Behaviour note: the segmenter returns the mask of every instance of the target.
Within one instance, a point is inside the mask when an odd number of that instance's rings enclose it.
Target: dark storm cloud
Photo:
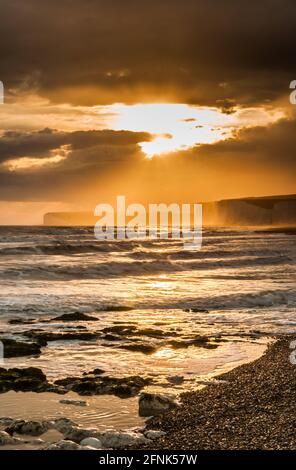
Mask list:
[[[267,127],[246,128],[238,131],[234,137],[214,144],[196,146],[186,151],[171,154],[165,158],[156,158],[146,163],[147,169],[146,173],[153,175],[154,186],[162,188],[162,202],[192,202],[251,196],[264,196],[268,195],[296,193],[296,160],[295,156],[296,142],[296,118],[289,120],[282,120]],[[149,203],[153,193],[147,191]]]
[[[122,178],[122,185],[113,187],[116,194],[132,190],[136,186],[141,189],[141,196],[150,202],[165,202],[176,201],[193,202],[199,200],[241,196],[252,194],[260,195],[290,192],[295,192],[295,183],[296,161],[295,157],[296,139],[296,119],[280,121],[266,128],[262,127],[240,130],[234,138],[211,145],[201,145],[190,150],[169,155],[164,158],[145,159],[136,142],[148,137],[141,134],[103,131],[65,134],[62,140],[58,132],[46,130],[40,133],[31,133],[31,151],[42,134],[52,138],[48,151],[60,144],[72,142],[71,154],[59,163],[29,170],[11,171],[2,165],[0,172],[0,200],[26,200],[30,201],[49,200],[74,200],[77,195],[81,196],[86,187],[90,190],[97,187],[99,195],[104,187],[104,177],[108,172],[115,178]],[[124,180],[124,175],[127,167],[135,169],[133,179]],[[287,191],[283,189],[283,182],[288,182]]]
[[[292,0],[263,0],[256,2],[233,0],[88,0],[2,0],[0,7],[1,23],[0,40],[1,78],[11,88],[39,86],[41,93],[58,101],[69,101],[87,104],[124,101],[129,102],[171,96],[180,101],[200,104],[227,103],[257,103],[275,99],[288,92],[288,84],[294,77],[294,47],[296,36],[296,2]]]
[[[82,150],[91,147],[112,146],[123,147],[127,145],[137,144],[138,142],[150,140],[151,136],[147,133],[105,130],[101,131],[88,131],[60,132],[50,129],[44,129],[39,131],[28,133],[24,133],[9,131],[5,132],[0,141],[0,163],[17,158],[24,157],[32,157],[36,158],[49,157],[51,151],[57,149],[62,146],[66,145],[70,146],[71,150]]]
[[[237,132],[232,138],[209,145],[201,145],[187,151],[173,155],[170,161],[170,166],[178,177],[178,186],[184,188],[188,201],[196,197],[209,200],[245,196],[296,193],[296,160],[295,156],[296,142],[296,118],[288,120],[284,119],[266,127],[245,128]],[[190,187],[195,180],[195,190],[186,192],[186,187]]]
[[[111,171],[122,171],[127,164],[132,165],[144,158],[137,143],[150,138],[150,134],[124,131],[94,131],[63,133],[47,129],[43,131],[23,134],[7,132],[1,140],[0,151],[0,196],[1,200],[12,201],[25,200],[23,201],[58,200],[65,194],[76,195],[81,192],[81,185],[92,187],[96,181]],[[28,157],[41,158],[50,157],[52,151],[63,145],[68,145],[70,150],[64,159],[53,164],[47,162],[44,166],[13,170],[9,167],[9,161],[16,158]]]
[[[143,132],[115,131],[109,130],[93,131],[60,132],[50,129],[44,129],[40,131],[30,133],[6,132],[0,140],[0,200],[24,200],[33,201],[59,199],[66,193],[74,194],[80,191],[80,187],[84,184],[91,187],[94,179],[99,179],[111,171],[121,171],[123,166],[134,164],[143,158],[137,142],[150,140],[151,135]],[[44,166],[38,167],[31,166],[25,169],[12,170],[9,165],[9,161],[25,157],[42,159],[54,156],[52,152],[56,151],[66,158],[52,164],[48,161]],[[69,153],[57,150],[63,146],[68,146]]]
[[[16,95],[33,91],[56,102],[90,105],[120,102],[152,102],[166,100],[220,106],[225,113],[231,113],[236,105],[259,105],[285,98],[283,106],[289,108],[289,82],[295,78],[294,47],[296,36],[296,0],[261,0],[257,2],[231,0],[78,0],[1,0],[0,8],[0,80],[4,81],[8,103],[14,103]],[[292,180],[295,173],[296,120],[283,120],[271,126],[240,130],[233,139],[146,161],[137,144],[152,137],[146,133],[118,132],[109,130],[65,132],[49,129],[25,133],[12,131],[4,133],[0,140],[0,200],[64,200],[98,184],[108,172],[120,178],[125,168],[134,166],[136,183],[147,199],[162,191],[163,200],[171,195],[186,199],[226,197],[231,189],[235,195],[254,194],[256,183],[263,192],[286,192],[285,186],[276,185],[275,175]],[[46,158],[63,146],[68,146],[69,152],[61,161],[25,170],[11,171],[8,161],[23,157]],[[133,190],[133,180],[126,185]]]
[[[219,142],[214,145],[205,145],[198,147],[187,153],[187,158],[193,158],[198,160],[200,157],[206,160],[208,164],[216,164],[228,162],[229,166],[236,168],[253,167],[255,172],[259,166],[266,169],[266,173],[273,170],[284,172],[288,174],[295,175],[296,167],[296,160],[295,156],[296,144],[296,119],[287,120],[283,119],[274,124],[266,127],[258,127],[243,129],[236,134],[233,138]]]

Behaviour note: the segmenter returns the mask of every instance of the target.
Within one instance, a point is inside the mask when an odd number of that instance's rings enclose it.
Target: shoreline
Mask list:
[[[295,429],[296,413],[295,405],[296,399],[296,365],[292,365],[289,358],[291,354],[290,342],[296,339],[295,333],[283,337],[270,345],[260,358],[250,363],[245,364],[215,378],[226,382],[216,385],[208,386],[202,390],[185,393],[181,395],[181,407],[158,417],[149,418],[146,428],[163,431],[167,434],[151,444],[136,447],[143,449],[164,450],[168,449],[189,450],[295,450],[296,446],[296,433]]]
[[[83,429],[94,427],[101,432],[107,429],[112,429],[117,432],[123,432],[138,428],[146,427],[146,420],[139,413],[139,394],[141,390],[130,398],[107,394],[82,394],[69,390],[60,390],[54,383],[45,381],[44,369],[36,369],[35,373],[40,375],[41,382],[35,386],[33,382],[31,391],[28,383],[23,391],[17,387],[1,392],[1,416],[12,421],[20,420],[38,423],[53,421],[60,417],[71,420],[78,426]],[[194,389],[192,383],[189,389],[184,389],[183,376],[173,376],[173,378],[182,379],[181,385],[173,382],[162,383],[158,385],[158,377],[155,383],[144,387],[143,391],[150,393],[168,394],[172,396],[202,387],[211,382],[215,383],[217,376],[231,370],[239,365],[250,362],[261,356],[267,346],[266,337],[263,342],[245,341],[232,344],[236,347],[243,345],[247,357],[238,359],[223,366],[218,373],[206,375],[201,375],[199,380],[197,377]],[[111,379],[107,373],[96,376],[87,376],[85,372],[79,380],[88,379],[94,381],[101,378],[106,380]],[[57,442],[62,438],[46,434],[41,436],[49,445],[54,437]],[[16,445],[11,446],[15,450],[29,450],[28,444],[20,443],[20,447]],[[21,434],[17,437],[26,438],[29,443],[30,437]],[[84,406],[72,406],[82,400]],[[5,425],[0,423],[0,431],[5,431]],[[0,443],[0,451],[8,448]],[[35,378],[28,376],[29,381]],[[7,370],[13,370],[10,366]],[[18,369],[14,369],[14,375]],[[68,403],[62,403],[65,399]],[[24,371],[29,370],[24,367]]]
[[[44,430],[37,434],[33,432],[32,436],[40,435],[41,441],[35,448],[66,450],[82,449],[81,435],[103,439],[103,447],[97,447],[97,450],[106,448],[128,450],[136,449],[165,450],[169,449],[180,450],[296,450],[295,422],[296,418],[295,404],[296,394],[296,365],[291,365],[290,358],[292,351],[289,344],[296,339],[295,333],[281,337],[270,344],[260,358],[236,367],[215,377],[215,383],[198,390],[184,392],[180,396],[180,407],[161,415],[149,418],[142,428],[127,428],[109,432],[95,428],[85,428],[78,425],[70,419],[62,416],[39,422],[31,421],[11,420],[11,418],[1,418],[2,422],[11,421],[11,431],[20,421],[22,426],[29,426],[33,429],[42,426],[50,430],[48,437]],[[11,433],[12,438],[19,440],[11,445],[1,445],[1,450],[14,449],[33,449],[25,431],[15,433],[7,430],[4,425],[4,430]],[[63,430],[53,423],[65,422]],[[117,440],[113,448],[112,439]],[[146,440],[151,433],[151,440]],[[4,434],[3,439],[10,438]]]

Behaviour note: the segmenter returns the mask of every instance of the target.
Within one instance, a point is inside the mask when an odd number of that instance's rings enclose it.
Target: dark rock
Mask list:
[[[70,390],[74,391],[79,394],[82,395],[93,395],[97,394],[98,386],[98,382],[97,384],[95,380],[87,380],[83,381],[79,380],[72,384]]]
[[[96,368],[92,371],[88,372],[84,372],[83,375],[83,376],[88,375],[100,375],[104,373],[105,372],[104,370],[99,368]]]
[[[79,377],[71,376],[63,379],[59,379],[54,382],[54,384],[62,387],[66,387],[66,388],[71,386],[75,383],[80,381],[82,379]]]
[[[105,372],[104,370],[99,368],[96,368],[91,372],[95,375],[99,375]]]
[[[63,399],[59,401],[59,403],[64,404],[76,406],[80,406],[83,407],[87,406],[87,402],[85,401],[79,400],[67,399]]]
[[[44,391],[49,392],[55,393],[58,394],[63,395],[68,393],[68,390],[62,387],[52,384],[47,384],[45,385],[44,386]],[[43,391],[42,388],[43,387],[40,387],[40,391]]]
[[[94,340],[98,338],[100,334],[96,332],[75,331],[63,332],[47,332],[43,330],[32,330],[23,332],[21,334],[37,341],[39,344],[46,343],[50,341],[71,340],[78,340],[85,341]]]
[[[131,307],[125,306],[121,306],[109,305],[102,309],[102,311],[109,311],[124,312],[133,310],[133,308]]]
[[[65,451],[75,450],[79,450],[83,449],[83,447],[78,445],[78,444],[70,440],[61,440],[60,442],[48,444],[44,449],[45,451],[49,451],[51,450],[56,451],[60,450]]]
[[[209,313],[209,310],[201,308],[188,308],[183,310],[185,311],[183,312],[192,313]]]
[[[34,323],[35,319],[26,319],[20,318],[16,318],[14,319],[10,319],[8,322],[8,323],[13,325],[16,324],[14,325],[21,324],[30,324]]]
[[[29,421],[21,420],[16,420],[16,421],[5,429],[6,432],[12,436],[14,433],[21,434],[36,436],[39,436],[43,434],[48,431],[49,427],[48,423],[46,422]]]
[[[207,337],[202,336],[198,336],[196,337],[187,339],[183,339],[175,340],[170,341],[170,345],[174,348],[177,349],[186,348],[192,346],[200,347],[208,349],[214,349],[218,348],[218,344],[213,344],[211,343],[209,338]]]
[[[6,392],[10,390],[19,391],[46,391],[49,385],[47,381],[46,377],[42,370],[34,367],[31,367],[23,369],[16,368],[6,369],[0,368],[0,393]]]
[[[52,420],[54,421],[49,422],[50,426],[51,429],[55,429],[59,432],[63,434],[65,433],[74,426],[77,427],[78,425],[70,419],[69,418],[61,417],[63,418],[59,418]]]
[[[167,381],[172,384],[175,385],[179,385],[183,383],[184,381],[184,376],[180,376],[176,375],[177,376],[171,376],[167,377]]]
[[[166,332],[162,330],[158,329],[149,328],[141,329],[137,329],[137,327],[133,325],[114,325],[114,326],[103,328],[102,332],[106,334],[105,338],[107,339],[106,336],[112,334],[125,337],[130,336],[146,336],[156,338],[160,338],[168,336],[174,336],[177,334],[174,332]]]
[[[158,349],[154,346],[150,344],[138,343],[132,343],[128,344],[122,344],[118,346],[119,348],[128,350],[136,352],[141,352],[145,354],[151,354],[157,350]]]
[[[137,330],[136,326],[130,325],[132,326],[126,325],[114,325],[116,326],[107,327],[102,330],[103,333],[110,334],[122,335],[123,336],[134,335],[137,331]]]
[[[100,320],[96,317],[91,316],[80,312],[75,312],[68,314],[64,314],[60,316],[56,317],[53,318],[48,321],[52,322],[61,321],[65,322],[82,321],[98,321]]]
[[[177,408],[179,405],[175,398],[167,395],[155,393],[149,393],[145,392],[140,394],[139,401],[139,415],[143,417],[153,416],[160,415],[173,409]]]
[[[15,368],[9,369],[7,370],[18,374],[22,377],[26,377],[28,376],[33,377],[41,381],[45,381],[46,380],[46,376],[40,368],[34,367],[29,367],[27,368]]]
[[[105,340],[110,341],[121,341],[122,339],[122,337],[121,336],[108,333],[104,336],[104,338]]]
[[[22,444],[23,442],[22,440],[17,438],[11,437],[8,433],[4,431],[0,431],[0,446]]]
[[[97,428],[81,428],[78,426],[74,426],[70,428],[64,433],[64,438],[73,442],[79,443],[83,440],[93,436],[96,436],[98,432]]]
[[[69,377],[55,381],[55,385],[64,387],[68,390],[74,391],[80,395],[97,395],[112,394],[124,398],[134,396],[145,386],[151,383],[151,380],[146,378],[142,378],[138,376],[132,376],[120,378],[89,375],[90,376],[76,377]]]
[[[4,357],[8,358],[11,357],[19,357],[33,355],[39,355],[41,352],[41,345],[36,342],[31,342],[19,341],[12,339],[5,338],[1,338],[1,342],[3,343],[4,347]]]
[[[173,336],[177,334],[174,332],[166,332],[162,330],[149,328],[145,328],[147,329],[141,329],[137,331],[137,335],[141,336],[145,336],[157,338],[162,337],[169,336]]]
[[[15,419],[8,417],[1,417],[0,420],[0,425],[1,427],[6,426],[8,426],[15,422]]]

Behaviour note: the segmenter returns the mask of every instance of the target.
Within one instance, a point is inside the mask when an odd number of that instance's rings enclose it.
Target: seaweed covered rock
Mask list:
[[[22,335],[34,340],[38,343],[44,345],[51,341],[70,340],[74,340],[89,341],[97,339],[101,334],[96,332],[82,331],[71,331],[53,332],[42,330],[29,330],[22,332]]]
[[[143,387],[151,383],[151,380],[147,378],[143,378],[139,376],[131,376],[119,378],[105,376],[88,375],[81,377],[68,377],[64,379],[55,380],[55,385],[64,387],[68,390],[74,391],[80,395],[98,395],[111,394],[123,398],[131,397],[137,395]]]
[[[38,342],[32,342],[20,341],[8,338],[1,338],[1,341],[4,347],[4,358],[18,357],[34,355],[37,355],[41,354],[41,346],[45,345]]]
[[[30,367],[28,368],[14,368],[8,369],[0,368],[0,393],[6,392],[10,390],[19,391],[46,391],[49,386],[46,376],[41,369],[34,367]]]

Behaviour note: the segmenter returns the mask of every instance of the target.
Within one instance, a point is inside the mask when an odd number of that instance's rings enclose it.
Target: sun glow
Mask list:
[[[224,116],[215,110],[204,108],[199,108],[193,107],[183,104],[138,104],[133,106],[117,105],[114,106],[117,115],[117,119],[115,125],[116,130],[144,131],[150,133],[154,136],[153,140],[139,144],[145,154],[149,157],[165,154],[181,150],[185,150],[199,143],[211,143],[222,138],[225,130],[221,127],[225,122]]]
[[[267,111],[263,108],[236,109],[232,114],[223,113],[220,109],[194,106],[183,104],[138,104],[129,106],[121,104],[111,106],[115,119],[113,125],[114,130],[125,130],[139,132],[147,132],[153,135],[153,140],[139,143],[142,150],[148,158],[167,154],[173,152],[186,150],[200,144],[211,144],[230,137],[235,129],[246,126],[265,125],[282,117],[282,113]]]

